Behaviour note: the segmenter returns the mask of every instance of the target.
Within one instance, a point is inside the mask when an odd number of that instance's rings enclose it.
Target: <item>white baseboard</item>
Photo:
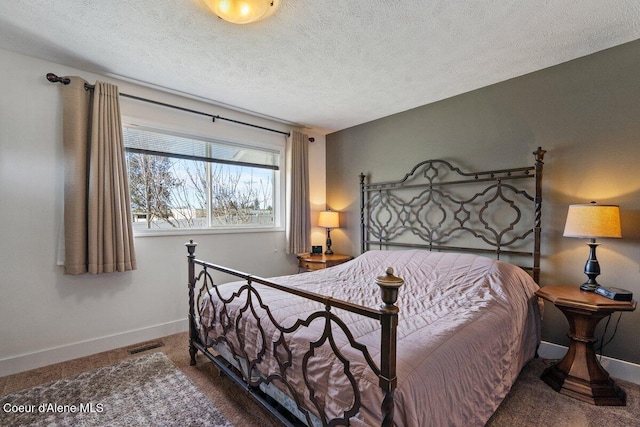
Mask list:
[[[155,339],[188,330],[188,323],[187,318],[149,327],[85,341],[3,359],[0,360],[0,377],[17,373],[94,354]]]
[[[640,365],[618,359],[603,356],[599,361],[602,366],[612,377],[637,384],[640,384]],[[544,341],[543,340],[538,350],[539,356],[546,359],[560,359],[564,357],[568,349],[567,347],[552,343]]]

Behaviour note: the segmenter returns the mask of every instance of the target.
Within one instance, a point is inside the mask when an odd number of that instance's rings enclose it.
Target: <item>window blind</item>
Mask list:
[[[162,133],[139,127],[124,127],[123,131],[125,150],[131,152],[209,162],[242,166],[247,166],[275,170],[279,170],[279,151],[251,146],[247,146],[228,142],[212,140],[196,139],[169,133]]]

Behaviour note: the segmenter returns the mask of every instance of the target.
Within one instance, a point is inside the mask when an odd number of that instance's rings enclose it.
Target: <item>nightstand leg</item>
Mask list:
[[[626,393],[618,387],[598,361],[594,347],[597,341],[594,337],[595,329],[600,320],[610,314],[605,312],[596,313],[573,308],[559,307],[566,317],[569,323],[570,329],[569,335],[570,343],[567,353],[562,360],[546,369],[540,377],[554,389],[559,392],[595,405],[626,406]]]

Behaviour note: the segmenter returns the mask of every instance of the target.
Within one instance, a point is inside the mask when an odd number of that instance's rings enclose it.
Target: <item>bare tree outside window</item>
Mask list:
[[[199,228],[254,225],[274,225],[274,171],[269,169],[174,158],[136,153],[128,153],[129,170],[132,206],[135,225],[144,220],[147,228]]]
[[[174,227],[178,226],[172,220],[171,207],[171,194],[177,183],[172,171],[171,158],[133,153],[127,153],[129,176],[129,181],[131,201],[131,208],[134,220],[145,219],[148,229],[157,220],[165,221]]]

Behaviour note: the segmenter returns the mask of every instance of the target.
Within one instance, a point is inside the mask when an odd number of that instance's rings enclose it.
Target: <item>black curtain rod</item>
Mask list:
[[[119,93],[120,96],[140,101],[162,106],[209,117],[215,122],[215,120],[222,120],[263,130],[290,136],[290,132],[286,132],[261,126],[236,120],[223,117],[218,115],[214,115],[207,113],[182,107],[136,96],[123,93]],[[59,77],[53,73],[49,73],[45,76],[49,82],[56,83],[60,83],[66,85],[70,83],[70,79],[65,77]],[[94,86],[85,83],[85,90],[93,90]]]

